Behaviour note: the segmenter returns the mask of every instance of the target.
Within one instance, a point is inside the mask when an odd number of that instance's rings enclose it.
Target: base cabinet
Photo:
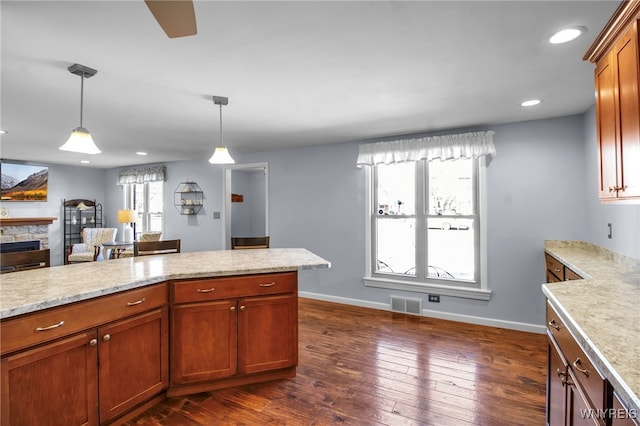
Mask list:
[[[73,426],[98,424],[98,394],[97,331],[92,331],[79,334],[29,350],[2,358],[1,363],[2,388],[1,407],[2,426],[19,425],[64,425]]]
[[[554,309],[547,302],[547,332],[549,348],[547,383],[547,425],[552,426],[605,425],[609,424],[608,408],[610,407],[612,391],[608,382],[598,371],[580,347]]]
[[[258,381],[272,372],[286,371],[288,378],[297,364],[297,273],[292,272],[199,280],[175,281],[172,285],[174,302],[172,310],[171,340],[171,386],[168,395],[177,395]]]
[[[98,329],[99,382],[100,390],[100,421],[103,423],[111,420],[158,394],[168,387],[168,308],[162,308],[105,326]]]
[[[68,426],[108,424],[130,410],[160,394],[168,387],[168,311],[167,284],[161,284],[23,316],[0,323],[0,333],[19,337],[6,342],[0,362],[1,384],[1,426],[23,425],[28,426],[56,425]]]

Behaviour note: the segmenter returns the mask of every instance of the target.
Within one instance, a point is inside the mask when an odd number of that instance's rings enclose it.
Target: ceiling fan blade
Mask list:
[[[193,0],[144,0],[147,6],[161,27],[169,38],[174,38],[195,35],[197,31]]]

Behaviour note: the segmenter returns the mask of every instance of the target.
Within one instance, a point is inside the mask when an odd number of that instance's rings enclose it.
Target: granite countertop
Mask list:
[[[0,276],[0,320],[31,312],[110,294],[172,279],[179,279],[269,273],[331,267],[329,262],[303,248],[236,250],[222,250],[135,257],[50,267],[4,274]]]
[[[609,381],[627,407],[640,413],[640,347],[639,343],[640,329],[640,261],[582,241],[545,241],[545,252],[556,258],[585,279],[572,281],[544,284],[542,290],[571,333],[599,370]]]

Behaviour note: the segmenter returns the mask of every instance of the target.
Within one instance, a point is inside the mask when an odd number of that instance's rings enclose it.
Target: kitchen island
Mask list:
[[[603,398],[608,408],[616,408],[616,397],[631,417],[640,416],[640,347],[637,340],[640,333],[640,261],[581,241],[546,241],[544,251],[584,279],[543,284],[542,289],[552,310],[547,312],[557,316],[559,324],[549,323],[550,331],[554,333],[563,325],[569,331],[570,335],[608,385]],[[594,381],[593,370],[586,380]],[[573,369],[579,372],[581,367],[579,362]],[[612,416],[621,415],[610,410]],[[563,386],[572,380],[565,379]],[[595,401],[599,396],[590,398]],[[555,370],[549,373],[555,375]]]
[[[197,252],[127,258],[30,270],[2,275],[0,290],[0,342],[2,378],[1,424],[42,424],[43,420],[55,418],[65,425],[118,423],[149,407],[167,396],[193,393],[243,384],[294,377],[297,363],[297,280],[299,270],[330,267],[330,263],[304,249],[259,249],[255,250]],[[32,409],[34,401],[47,401],[37,410]]]

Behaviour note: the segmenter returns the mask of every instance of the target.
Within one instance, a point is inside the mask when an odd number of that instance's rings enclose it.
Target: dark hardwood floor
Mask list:
[[[166,400],[130,421],[127,425],[254,425],[258,424],[311,425],[337,424],[372,425],[545,425],[546,337],[542,335],[433,319],[305,299],[299,299],[299,364],[296,378],[240,387]]]

